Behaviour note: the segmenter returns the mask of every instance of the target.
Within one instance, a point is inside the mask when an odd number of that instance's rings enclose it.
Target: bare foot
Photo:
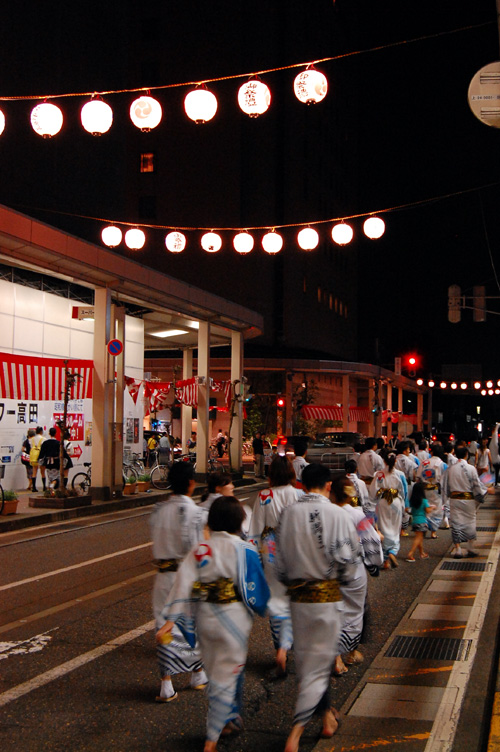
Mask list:
[[[285,747],[284,752],[298,752],[300,738],[303,732],[304,727],[296,723],[293,727],[291,732],[289,736]],[[208,749],[203,752],[210,752]]]
[[[394,554],[390,553],[389,556],[390,561],[393,567],[396,568],[400,565],[399,564]]]
[[[276,655],[276,662],[278,669],[282,674],[286,674],[287,652],[284,648],[278,648]]]
[[[341,656],[337,655],[335,659],[333,671],[335,675],[340,675],[345,673],[349,670],[348,669],[344,663]]]
[[[337,711],[333,708],[332,708],[324,712],[323,719],[323,725],[321,735],[322,738],[331,738],[337,731],[339,727],[339,715]]]
[[[212,741],[206,740],[205,743],[204,748],[204,752],[216,752],[217,748],[217,743]]]

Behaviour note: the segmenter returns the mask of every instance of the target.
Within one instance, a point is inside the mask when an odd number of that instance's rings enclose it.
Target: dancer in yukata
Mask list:
[[[157,629],[163,626],[165,620],[162,615],[162,610],[168,599],[180,563],[193,546],[203,539],[207,515],[207,511],[199,508],[191,498],[195,486],[193,465],[179,462],[172,465],[168,478],[173,492],[169,499],[156,504],[151,517],[151,527],[153,547],[153,556],[158,569],[153,590],[153,612]],[[170,679],[174,674],[192,672],[191,685],[192,689],[203,689],[207,683],[198,648],[187,644],[181,632],[176,628],[172,633],[172,641],[168,644],[157,644],[157,655],[162,678],[160,693],[156,698],[156,702],[169,702],[178,697]]]
[[[331,672],[338,650],[338,643],[342,626],[342,599],[341,586],[354,584],[361,555],[359,539],[355,527],[346,513],[330,501],[331,482],[329,469],[321,464],[312,463],[303,470],[302,479],[305,494],[300,497],[299,502],[288,507],[282,513],[276,540],[276,569],[279,579],[288,586],[291,602],[291,611],[294,639],[294,652],[299,687],[293,727],[286,743],[285,752],[297,752],[303,729],[316,711],[322,714],[322,736],[329,739],[338,729],[339,713],[331,707],[329,693]]]
[[[169,638],[175,628],[180,629],[191,646],[195,646],[197,638],[209,682],[207,728],[204,752],[215,752],[220,735],[236,733],[243,728],[241,715],[244,669],[247,657],[249,637],[255,613],[264,616],[270,594],[257,553],[252,545],[242,540],[239,535],[245,512],[238,500],[233,497],[219,497],[212,503],[208,517],[209,539],[195,547],[186,557],[179,569],[162,614],[165,623],[157,633],[157,641],[161,644]]]
[[[279,672],[284,673],[286,669],[287,652],[292,647],[293,639],[290,611],[290,600],[286,593],[287,589],[277,578],[275,571],[275,558],[276,530],[283,510],[297,501],[299,491],[292,485],[295,478],[295,472],[289,459],[283,455],[275,455],[269,468],[269,488],[261,490],[255,501],[249,533],[249,538],[256,546],[261,556],[265,574],[271,593],[268,609],[271,632],[276,653],[276,661]]]
[[[396,456],[394,452],[384,452],[384,469],[377,472],[369,488],[370,495],[377,503],[376,511],[379,531],[383,533],[384,569],[399,566],[396,558],[400,547],[400,535],[404,510],[408,505],[408,495],[406,479],[403,473],[395,469]]]
[[[363,655],[358,649],[363,630],[367,591],[367,583],[366,570],[373,576],[378,576],[383,562],[383,554],[380,534],[376,531],[371,522],[365,515],[362,508],[357,502],[357,491],[350,476],[337,478],[332,484],[332,493],[335,501],[350,518],[356,528],[361,545],[362,558],[357,565],[357,573],[352,583],[348,585],[341,584],[341,591],[343,599],[343,626],[339,641],[339,653],[335,662],[335,674],[345,673],[349,665],[363,662]]]
[[[417,480],[421,481],[424,485],[425,491],[425,497],[430,505],[435,508],[427,515],[427,525],[431,532],[431,538],[437,538],[437,532],[444,520],[445,515],[441,490],[442,478],[447,466],[445,462],[441,459],[441,446],[437,444],[432,444],[430,448],[431,454],[430,459],[424,460],[419,467],[417,471]]]

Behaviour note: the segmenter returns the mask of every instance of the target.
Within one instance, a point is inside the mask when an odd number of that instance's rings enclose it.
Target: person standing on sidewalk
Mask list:
[[[43,490],[46,490],[45,468],[43,465],[39,465],[39,458],[41,447],[45,439],[43,432],[43,427],[40,426],[36,428],[35,435],[29,439],[30,445],[30,463],[32,467],[32,492],[37,492],[36,483],[37,473],[39,466],[43,486]]]
[[[443,497],[450,509],[450,516],[452,539],[455,549],[453,558],[474,557],[478,555],[472,548],[473,542],[477,538],[476,527],[476,520],[477,504],[483,501],[487,493],[495,493],[494,487],[488,488],[482,483],[478,476],[477,470],[467,462],[467,455],[468,451],[466,447],[458,447],[456,451],[457,462],[446,470],[443,476]],[[461,544],[467,544],[468,548],[467,553],[461,548]]]
[[[153,558],[158,569],[153,590],[153,610],[157,631],[165,624],[166,618],[163,614],[163,608],[168,601],[178,567],[188,552],[204,538],[204,530],[207,519],[207,511],[198,507],[191,497],[195,488],[194,469],[191,463],[176,462],[170,468],[168,479],[173,493],[167,500],[156,504],[151,516],[151,528],[153,548]],[[178,696],[172,684],[172,675],[187,672],[193,672],[191,678],[191,689],[203,689],[208,682],[203,669],[199,649],[188,644],[179,628],[174,627],[168,644],[158,643],[157,654],[162,679],[160,693],[156,698],[156,702],[170,702]]]
[[[283,509],[276,537],[276,572],[279,579],[287,586],[290,599],[298,689],[293,726],[285,747],[285,752],[297,752],[304,728],[316,711],[322,712],[322,735],[325,739],[332,737],[338,729],[338,712],[331,707],[329,693],[331,672],[338,650],[338,644],[342,626],[342,597],[340,584],[348,586],[355,581],[361,553],[359,539],[354,525],[346,513],[330,501],[331,482],[329,468],[314,462],[303,470],[302,481],[305,492],[300,501]]]
[[[261,433],[260,431],[257,431],[254,438],[252,442],[252,447],[254,456],[255,478],[265,478],[264,465],[264,444]]]

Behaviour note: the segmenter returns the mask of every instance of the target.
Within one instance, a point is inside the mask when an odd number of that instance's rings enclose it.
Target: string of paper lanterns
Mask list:
[[[494,383],[491,379],[485,382],[475,381],[471,384],[465,381],[458,382],[454,381],[449,382],[444,380],[439,382],[439,388],[443,390],[451,389],[453,391],[473,389],[478,392],[483,396],[500,395],[500,379]],[[427,386],[432,389],[432,388],[436,387],[436,381],[430,378],[427,382]],[[416,382],[418,386],[423,386],[425,382],[421,377]]]
[[[249,80],[240,86],[237,97],[238,104],[242,112],[252,118],[262,115],[269,109],[271,102],[271,93],[269,87],[256,76],[251,76]],[[213,119],[219,109],[216,95],[203,83],[188,92],[184,100],[184,109],[188,118],[198,124],[203,124]],[[111,128],[113,121],[113,109],[99,94],[95,95],[81,107],[80,118],[83,129],[96,137],[105,133]],[[294,81],[294,92],[299,101],[308,105],[318,103],[324,99],[328,90],[328,82],[325,75],[309,64],[306,69],[297,75]],[[129,113],[132,123],[143,132],[149,132],[160,124],[163,112],[160,102],[150,95],[150,90],[146,92],[132,102]],[[55,103],[45,100],[34,107],[31,113],[31,124],[34,131],[43,138],[50,138],[58,134],[62,128],[64,119],[62,110]],[[0,109],[0,136],[6,125],[5,115]],[[56,99],[56,95],[49,99]]]
[[[272,256],[282,250],[284,243],[283,236],[273,228],[252,228],[255,229],[268,230],[261,239],[261,244],[264,251]],[[300,229],[297,235],[297,243],[302,250],[311,251],[318,246],[320,238],[317,230],[309,226]],[[241,229],[233,236],[233,249],[241,255],[246,255],[254,249],[255,244],[254,237],[246,230]],[[334,225],[331,231],[332,240],[339,245],[346,245],[353,239],[354,232],[351,226],[343,221]],[[173,230],[165,236],[165,245],[168,251],[175,253],[179,253],[185,250],[187,243],[186,235],[178,230]],[[379,217],[370,217],[363,223],[363,229],[366,236],[371,239],[379,239],[385,232],[385,222]],[[123,238],[122,230],[116,225],[109,225],[103,228],[101,235],[102,242],[107,246],[113,248],[119,246]],[[132,250],[139,250],[144,247],[146,239],[144,231],[137,227],[129,229],[125,233],[124,240],[127,247]],[[222,238],[214,229],[203,234],[201,238],[201,246],[207,253],[217,253],[222,247]]]

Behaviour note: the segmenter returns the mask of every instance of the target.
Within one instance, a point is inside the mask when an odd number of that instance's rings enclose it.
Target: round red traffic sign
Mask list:
[[[108,342],[107,349],[109,354],[113,356],[119,356],[123,351],[123,343],[117,339],[113,339]]]

